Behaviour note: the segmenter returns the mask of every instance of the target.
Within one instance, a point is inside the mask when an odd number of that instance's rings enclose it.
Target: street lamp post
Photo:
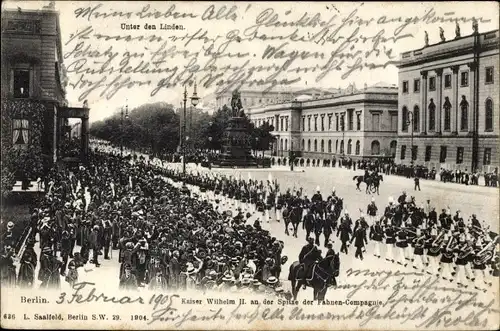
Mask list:
[[[406,122],[406,124],[410,126],[411,138],[410,144],[411,148],[411,152],[410,154],[411,158],[410,163],[412,167],[414,163],[414,154],[413,156],[414,150],[413,143],[414,125],[414,120],[413,113],[412,111],[408,111],[408,114],[409,118]]]
[[[129,118],[128,111],[128,101],[127,103],[125,113],[123,107],[121,109],[121,116],[120,127],[121,131],[120,140],[120,156],[123,157],[123,148],[124,126],[124,118],[127,119]]]
[[[188,87],[184,86],[185,88],[184,92],[183,105],[183,119],[182,132],[183,136],[181,140],[182,155],[183,159],[182,164],[183,173],[183,177],[185,177],[186,169],[186,159],[185,161],[186,153],[186,148],[187,140],[189,139],[186,135],[186,116],[187,92],[187,88]],[[196,87],[197,89],[196,82],[195,81],[193,94],[190,99],[193,106],[196,107],[198,103],[200,98],[197,95]]]

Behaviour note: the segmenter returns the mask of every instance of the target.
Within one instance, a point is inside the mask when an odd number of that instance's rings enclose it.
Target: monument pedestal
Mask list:
[[[222,153],[219,158],[215,166],[222,167],[241,167],[245,168],[252,167],[258,167],[255,158],[251,155],[250,136],[249,129],[246,124],[248,122],[242,117],[233,117],[229,119],[229,124],[224,133],[224,141]]]

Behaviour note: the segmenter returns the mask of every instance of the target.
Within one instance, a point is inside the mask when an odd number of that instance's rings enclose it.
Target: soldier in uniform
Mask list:
[[[385,239],[386,249],[386,260],[394,263],[395,262],[393,253],[393,249],[394,245],[396,242],[396,232],[393,226],[390,223],[385,226],[385,235],[386,241]]]
[[[396,245],[399,249],[399,260],[397,263],[406,267],[407,263],[406,262],[406,255],[405,253],[408,247],[408,235],[406,230],[402,228],[401,227],[397,233],[397,240]]]
[[[459,236],[459,243],[455,246],[454,250],[456,254],[456,258],[455,262],[456,266],[456,272],[455,274],[457,283],[459,287],[468,287],[465,275],[469,271],[466,268],[473,250],[473,249],[467,242],[465,233],[461,233]],[[470,278],[469,274],[466,278]]]
[[[90,243],[90,248],[92,249],[93,255],[92,262],[96,267],[100,267],[100,265],[98,261],[98,257],[100,248],[99,239],[99,226],[95,224],[90,235],[89,241]]]
[[[373,197],[372,196],[370,204],[367,207],[367,214],[370,218],[370,222],[373,224],[376,219],[376,217],[378,209],[375,203],[375,198]]]
[[[363,261],[363,254],[365,246],[367,243],[366,235],[366,231],[364,226],[358,226],[353,235],[351,241],[351,245],[354,241],[354,246],[356,247],[355,258],[359,258]]]
[[[380,258],[381,258],[380,251],[381,253],[380,247],[384,236],[384,232],[381,225],[379,220],[375,220],[375,224],[371,225],[370,230],[370,239],[374,241],[375,242],[374,255],[375,257]]]
[[[414,253],[413,268],[417,270],[419,270],[417,269],[423,270],[424,266],[424,259],[423,261],[424,254],[425,240],[426,238],[425,233],[422,233],[422,229],[417,227],[416,231],[416,235],[414,239],[413,240],[412,245],[414,249],[413,255]]]
[[[339,227],[337,232],[337,236],[338,238],[340,234],[340,239],[342,243],[341,248],[341,252],[348,254],[348,246],[347,244],[351,238],[350,237],[353,232],[352,231],[351,224],[352,222],[347,211],[345,211]]]

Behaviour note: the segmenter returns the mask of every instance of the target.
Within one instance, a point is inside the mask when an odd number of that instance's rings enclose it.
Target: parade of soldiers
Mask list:
[[[269,222],[280,222],[285,226],[297,214],[306,243],[297,259],[303,265],[334,255],[333,240],[341,241],[340,253],[364,260],[368,246],[373,257],[399,267],[415,269],[465,287],[471,286],[484,291],[499,274],[498,236],[474,215],[468,220],[463,219],[459,210],[454,217],[448,207],[438,216],[430,199],[418,206],[414,198],[403,192],[396,200],[389,196],[387,205],[378,207],[373,198],[365,211],[350,213],[334,188],[324,196],[318,186],[310,199],[302,188],[283,188],[270,174],[267,182],[233,176],[194,171],[185,174],[162,161],[152,162],[142,157],[122,157],[115,151],[97,146],[88,165],[73,170],[55,169],[50,173],[45,198],[33,212],[31,228],[16,271],[11,242],[4,242],[1,258],[1,282],[31,288],[37,279],[43,288],[59,288],[61,280],[73,285],[79,281],[79,272],[91,266],[97,268],[116,254],[121,267],[116,272],[119,289],[134,290],[143,287],[153,290],[184,289],[273,293],[279,296],[290,296],[282,287],[282,267],[288,259],[285,243],[272,236],[268,230]],[[320,252],[315,261],[306,258],[316,250]],[[39,244],[40,256],[33,249],[35,244]],[[326,254],[322,254],[321,247],[327,248]],[[246,221],[255,218],[253,225]],[[354,245],[354,254],[349,248]]]

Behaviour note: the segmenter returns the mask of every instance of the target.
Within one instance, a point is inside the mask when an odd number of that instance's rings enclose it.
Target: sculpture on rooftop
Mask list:
[[[441,42],[445,42],[446,40],[444,35],[444,31],[442,27],[439,27],[439,30]]]
[[[425,33],[424,40],[426,48],[428,45],[429,47],[429,41],[428,32],[426,31],[423,32]]]
[[[459,26],[458,22],[456,22],[455,37],[456,38],[460,38],[461,36],[460,30],[460,26]]]
[[[473,16],[472,22],[473,34],[478,34],[478,22],[476,18],[474,17]]]

